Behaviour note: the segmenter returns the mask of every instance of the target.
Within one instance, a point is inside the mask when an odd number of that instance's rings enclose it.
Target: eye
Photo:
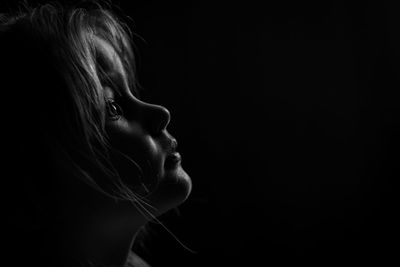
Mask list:
[[[106,110],[108,117],[112,120],[116,120],[120,119],[121,116],[123,116],[123,112],[121,107],[112,99],[106,99]]]

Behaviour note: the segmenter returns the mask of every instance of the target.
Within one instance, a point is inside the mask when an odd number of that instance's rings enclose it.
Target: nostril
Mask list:
[[[171,114],[170,114],[169,110],[164,107],[160,106],[160,124],[160,129],[158,130],[162,131],[166,129],[169,123],[171,118]]]
[[[150,129],[149,129],[153,135],[158,135],[162,133],[167,127],[170,121],[170,117],[171,117],[169,110],[162,106],[149,104],[148,108],[149,108],[147,113],[148,115],[146,119]]]

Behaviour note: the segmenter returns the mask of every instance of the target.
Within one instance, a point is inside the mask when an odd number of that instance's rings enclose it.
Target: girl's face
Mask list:
[[[96,38],[96,44],[98,55],[98,60],[112,83],[102,83],[106,101],[106,130],[113,149],[111,153],[113,162],[123,181],[129,185],[137,194],[142,196],[146,195],[146,199],[161,213],[183,202],[188,196],[191,190],[191,181],[189,176],[182,168],[179,154],[176,150],[177,142],[168,132],[166,128],[170,120],[170,113],[166,108],[139,100],[129,89],[127,75],[120,58],[112,46],[101,38]]]

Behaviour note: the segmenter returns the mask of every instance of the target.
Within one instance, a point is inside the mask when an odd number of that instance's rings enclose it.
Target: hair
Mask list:
[[[11,174],[1,182],[5,192],[2,196],[8,225],[19,231],[22,236],[26,234],[36,237],[41,233],[41,223],[47,220],[54,220],[54,212],[63,212],[57,206],[64,196],[72,192],[63,192],[63,188],[73,188],[77,190],[96,190],[106,197],[119,201],[128,201],[134,204],[148,219],[157,222],[187,250],[192,251],[181,243],[147,208],[152,208],[135,190],[125,183],[112,164],[111,157],[115,154],[132,163],[137,169],[137,177],[140,181],[142,176],[158,174],[149,173],[130,158],[111,147],[105,128],[106,105],[102,84],[110,81],[102,68],[95,42],[96,38],[103,39],[113,47],[122,61],[132,93],[139,96],[141,88],[136,75],[134,38],[138,36],[131,32],[129,26],[119,18],[107,3],[100,4],[96,1],[86,1],[68,7],[55,3],[40,5],[33,7],[25,3],[16,13],[0,14],[0,86],[2,103],[0,109],[3,115],[2,126],[3,137],[1,145],[3,152],[8,157],[1,163],[3,173]],[[10,232],[9,246],[15,246],[17,251],[21,241],[14,238]],[[149,171],[156,171],[149,166]]]
[[[36,117],[29,119],[36,132],[32,134],[44,149],[52,155],[46,160],[50,160],[61,169],[68,172],[93,188],[116,199],[136,200],[134,193],[122,181],[111,163],[109,153],[111,148],[107,140],[107,134],[105,130],[105,102],[101,83],[107,78],[97,60],[94,38],[101,38],[110,43],[121,58],[128,76],[128,81],[132,91],[138,93],[139,86],[136,77],[135,71],[132,35],[127,26],[110,10],[95,2],[85,2],[79,6],[65,8],[58,4],[47,4],[35,7],[24,5],[15,16],[3,15],[0,20],[0,73],[3,96],[8,96],[6,101],[18,99],[18,115],[26,116],[25,112],[29,111]],[[26,135],[26,125],[20,125],[21,118],[14,117],[7,120],[13,128],[12,137],[21,137],[19,153],[25,153],[30,150],[40,149],[30,140],[23,140]]]
[[[16,13],[0,14],[0,85],[2,102],[0,110],[4,116],[2,123],[2,150],[7,157],[2,163],[2,172],[11,176],[3,179],[2,185],[7,191],[3,196],[5,201],[13,201],[6,211],[9,224],[21,229],[24,233],[32,230],[22,230],[29,220],[33,224],[48,219],[50,208],[57,205],[57,194],[61,193],[65,185],[72,185],[77,188],[93,189],[117,201],[130,201],[140,210],[150,217],[154,219],[145,202],[129,185],[124,182],[111,162],[111,154],[116,153],[131,161],[138,171],[137,178],[143,176],[142,168],[125,155],[110,146],[105,128],[106,106],[101,83],[108,79],[98,61],[94,38],[100,38],[110,43],[121,59],[128,77],[128,83],[132,92],[138,96],[141,88],[136,76],[134,36],[127,24],[120,20],[110,7],[95,1],[88,1],[72,6],[66,7],[56,3],[39,5],[35,7],[26,4],[22,5]]]

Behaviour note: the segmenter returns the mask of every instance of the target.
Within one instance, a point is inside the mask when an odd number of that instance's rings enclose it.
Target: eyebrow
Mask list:
[[[121,74],[114,70],[109,70],[105,71],[103,70],[100,72],[102,72],[100,76],[100,82],[105,85],[111,86],[113,90],[114,91],[120,96],[121,96],[123,88],[124,88],[123,76]]]
[[[98,63],[101,75],[100,76],[100,81],[111,86],[114,91],[120,96],[124,93],[129,92],[138,97],[137,93],[134,88],[131,88],[131,83],[129,73],[126,69],[121,57],[115,50],[110,54],[106,49],[102,52],[98,53],[96,58]]]

